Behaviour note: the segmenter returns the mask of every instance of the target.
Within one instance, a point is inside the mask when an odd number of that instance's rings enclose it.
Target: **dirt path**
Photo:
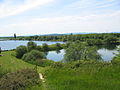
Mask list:
[[[42,74],[40,72],[39,74],[39,78],[43,81],[41,82],[45,82],[45,81]]]
[[[39,77],[42,81],[43,90],[47,90],[47,88],[44,77],[43,77],[42,73],[39,73]]]

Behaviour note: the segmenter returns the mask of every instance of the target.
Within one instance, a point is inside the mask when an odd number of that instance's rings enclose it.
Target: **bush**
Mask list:
[[[41,51],[42,51],[42,47],[40,46],[38,46],[37,45],[36,50]]]
[[[22,58],[22,57],[26,52],[27,54],[27,47],[26,46],[22,46],[22,45],[16,48],[16,57],[18,58]]]
[[[23,69],[16,72],[10,73],[9,73],[3,76],[0,80],[0,90],[16,90],[20,89],[21,90],[25,90],[26,87],[32,86],[38,84],[40,84],[39,74],[34,70],[30,69]]]
[[[28,51],[30,51],[36,49],[37,45],[35,42],[30,41],[30,42],[27,43]]]
[[[95,47],[87,46],[86,43],[74,43],[72,44],[65,50],[66,54],[64,56],[64,60],[65,62],[69,62],[79,60],[91,60],[89,59],[94,60],[100,60],[101,58],[97,51],[97,48]]]
[[[54,64],[54,61],[45,59],[41,59],[43,60],[37,60],[36,63],[37,65],[43,67],[50,66]]]
[[[61,44],[60,43],[56,43],[56,49],[58,50],[62,49]]]
[[[64,66],[63,63],[59,62],[55,62],[51,67],[56,68],[62,68]]]
[[[49,51],[49,47],[48,44],[44,43],[42,46],[43,51],[45,52]]]
[[[120,65],[120,54],[117,54],[113,59],[111,62],[113,65]]]
[[[23,60],[28,61],[34,61],[38,59],[42,59],[46,57],[44,53],[37,50],[33,50],[28,53],[24,54],[24,56],[22,58]]]

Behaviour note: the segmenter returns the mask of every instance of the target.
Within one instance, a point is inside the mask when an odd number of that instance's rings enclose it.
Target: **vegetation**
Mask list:
[[[0,81],[0,90],[16,90],[20,89],[23,90],[27,87],[41,83],[40,82],[39,75],[38,74],[35,70],[29,69],[23,69],[15,72],[9,73],[8,73],[1,78]]]
[[[97,51],[98,50],[94,47],[88,46],[84,43],[73,43],[71,44],[70,44],[68,48],[67,48],[65,52],[66,52],[65,57],[64,55],[64,60],[68,62],[72,61],[81,60],[100,60],[101,58]]]
[[[28,52],[29,51],[36,49],[37,45],[37,44],[31,41],[27,43]]]
[[[0,55],[2,51],[1,48],[0,46],[0,48]]]
[[[120,48],[118,48],[118,52],[111,62],[112,62],[113,65],[120,65]]]
[[[18,58],[22,58],[25,53],[27,53],[27,47],[22,45],[16,48],[16,57]]]
[[[95,41],[94,44],[98,44],[100,43],[96,41],[100,41],[101,43],[99,44],[106,44],[106,39],[108,38],[112,38],[110,37],[115,38],[117,38],[117,41],[112,42],[112,41],[109,43],[119,44],[120,42],[119,41],[120,37],[120,33],[101,33],[97,34],[99,33],[95,33],[93,34],[80,34],[72,35],[74,34],[66,35],[62,34],[64,35],[54,35],[56,36],[52,35],[50,35],[46,36],[48,35],[39,36],[35,35],[37,36],[31,36],[25,37],[21,36],[23,37],[17,37],[18,40],[31,40],[46,41],[65,41],[63,42],[69,41],[73,41],[71,42],[75,41],[80,40],[78,41],[85,42],[90,40],[90,41],[93,40],[91,41]],[[15,38],[10,38],[9,36],[9,39],[13,39]]]
[[[36,79],[38,78],[38,74],[37,73],[35,74],[34,72],[35,78],[33,77],[32,77],[34,70],[32,73],[28,74],[24,73],[26,71],[21,71],[24,70],[26,68],[34,68],[34,65],[28,63],[14,57],[14,51],[8,51],[2,53],[6,56],[0,57],[0,62],[2,70],[0,73],[3,72],[5,72],[4,73],[1,79],[0,79],[1,81],[6,83],[5,85],[11,85],[11,87],[22,89],[27,87],[27,89],[26,90],[66,90],[80,90],[78,89],[87,90],[119,90],[120,88],[119,86],[120,82],[120,64],[116,64],[116,65],[110,62],[99,61],[93,60],[79,60],[72,62],[63,63],[59,62],[53,62],[49,65],[48,65],[43,68],[42,68],[38,66],[38,72],[40,72],[44,75],[45,81],[46,82],[37,83],[37,80],[39,81],[40,79]],[[2,79],[6,77],[7,75],[7,79],[11,81],[10,82],[6,82],[6,79]],[[27,81],[26,77],[30,76],[29,80],[32,82]],[[24,86],[25,81],[30,84],[26,84],[25,83],[26,87],[21,87]],[[17,83],[13,85],[13,82],[16,81]],[[23,72],[25,75],[25,77],[23,77]],[[33,81],[35,81],[33,84],[32,80]],[[1,85],[5,86],[3,84],[0,84]],[[5,73],[10,72],[7,74]],[[43,63],[46,64],[46,62]],[[20,75],[22,77],[19,77]],[[18,86],[21,85],[23,85],[22,86]],[[15,78],[17,78],[18,76],[18,79]],[[22,72],[22,76],[21,74]],[[19,83],[18,81],[19,79]],[[23,70],[20,70],[21,69]],[[11,72],[13,73],[10,73]]]
[[[119,86],[120,82],[120,67],[119,65],[114,67],[111,63],[104,62],[92,61],[76,61],[74,62],[65,64],[63,67],[59,68],[52,68],[48,69],[45,73],[46,83],[47,81],[47,86],[48,90],[119,90],[120,88]]]
[[[48,52],[50,50],[48,46],[48,44],[44,43],[42,46],[42,48],[44,52]]]
[[[45,54],[44,53],[37,50],[33,50],[23,55],[22,59],[26,61],[34,61],[39,59],[43,59],[46,58]]]
[[[8,51],[2,52],[3,56],[0,57],[0,90],[119,90],[120,88],[120,49],[118,49],[118,52],[111,62],[106,62],[102,60],[101,59],[100,55],[97,53],[97,49],[95,45],[103,45],[117,44],[119,43],[120,35],[119,33],[112,33],[108,34],[94,34],[76,35],[70,34],[72,35],[52,36],[40,36],[22,37],[18,37],[15,39],[34,40],[43,40],[50,41],[48,40],[59,41],[67,41],[66,44],[59,44],[59,43],[52,45],[43,44],[42,46],[37,46],[37,44],[33,42],[32,41],[28,42],[27,46],[21,46],[17,47],[15,51]],[[52,50],[58,50],[62,49],[64,48],[66,53],[64,57],[64,62],[56,62],[49,60],[46,59],[46,55],[45,53]],[[44,80],[40,78],[42,73]]]
[[[15,33],[14,32],[14,37],[16,40],[16,36],[17,37]]]

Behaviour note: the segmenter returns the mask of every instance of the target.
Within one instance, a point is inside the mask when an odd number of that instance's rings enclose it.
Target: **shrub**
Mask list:
[[[27,43],[28,52],[29,51],[36,49],[37,45],[35,42],[30,41],[30,42]]]
[[[18,58],[22,58],[22,57],[26,52],[27,54],[27,47],[26,46],[22,46],[22,45],[16,48],[16,57]]]
[[[95,47],[88,46],[84,43],[74,43],[72,44],[67,48],[65,52],[67,53],[64,55],[64,61],[68,62],[72,61],[81,60],[91,60],[89,59],[93,60],[91,59],[96,60],[100,60],[101,58],[97,51],[97,48]]]
[[[117,54],[113,59],[111,62],[113,65],[120,65],[120,54]]]
[[[36,48],[38,51],[42,51],[42,47],[41,46],[37,46]]]
[[[23,60],[28,61],[34,61],[38,59],[42,59],[46,57],[44,53],[37,50],[33,50],[28,53],[24,54],[24,56],[22,58]]]
[[[62,68],[64,66],[63,63],[59,62],[55,62],[51,67],[56,68]]]
[[[24,69],[17,71],[18,72],[9,73],[3,76],[0,80],[0,90],[16,90],[20,89],[21,90],[25,90],[25,88],[33,85],[40,84],[39,74],[34,70],[30,69]]]
[[[58,50],[62,49],[61,44],[60,43],[56,43],[56,49]]]
[[[44,43],[42,46],[43,51],[45,52],[49,51],[49,47],[48,44]]]
[[[41,59],[43,60],[38,60],[36,61],[37,65],[43,67],[50,66],[54,64],[54,61],[45,59]]]

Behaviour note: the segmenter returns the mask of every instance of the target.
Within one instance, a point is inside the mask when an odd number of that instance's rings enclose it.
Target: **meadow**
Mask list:
[[[42,73],[44,77],[45,81],[46,82],[42,82],[42,83],[43,84],[39,85],[32,86],[26,89],[27,90],[119,90],[120,88],[120,67],[117,63],[116,65],[111,63],[111,62],[98,61],[94,61],[94,60],[89,61],[79,60],[81,61],[76,61],[71,63],[67,63],[65,64],[56,62],[52,66],[44,67],[40,67],[39,65],[37,69],[38,73]],[[30,64],[20,59],[18,59],[15,57],[14,56],[15,52],[13,51],[8,51],[1,53],[4,55],[0,57],[0,67],[3,73],[4,72],[14,72],[21,69],[28,68],[33,68],[36,66],[31,64]]]

